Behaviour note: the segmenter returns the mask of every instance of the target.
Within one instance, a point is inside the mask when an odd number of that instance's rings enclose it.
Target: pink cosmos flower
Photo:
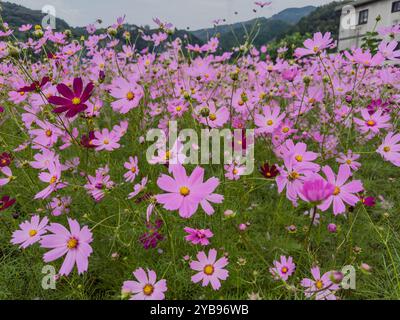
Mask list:
[[[59,157],[55,152],[48,149],[42,149],[42,153],[38,153],[34,155],[34,157],[35,161],[30,162],[30,164],[33,168],[41,170],[48,170],[49,166],[54,163],[59,162]]]
[[[11,243],[16,244],[14,245],[20,244],[20,248],[24,249],[40,241],[42,235],[46,233],[46,229],[49,221],[47,217],[44,217],[40,222],[40,218],[37,214],[31,218],[31,221],[26,221],[20,224],[20,230],[17,230],[13,233]]]
[[[72,197],[64,197],[60,198],[58,197],[54,197],[48,206],[48,208],[53,212],[51,212],[53,216],[59,216],[63,214],[68,214],[70,210],[70,206],[72,201]]]
[[[387,59],[390,60],[399,60],[400,56],[400,50],[396,50],[398,43],[396,40],[393,40],[389,42],[383,41],[379,44],[378,49],[381,54]]]
[[[259,127],[256,131],[259,133],[273,133],[281,124],[285,116],[285,113],[280,114],[281,110],[278,106],[272,107],[267,106],[263,108],[263,114],[256,114],[255,117],[255,124]]]
[[[138,160],[137,157],[133,158],[134,157],[130,157],[128,163],[127,161],[124,165],[125,168],[129,170],[124,176],[126,182],[133,182],[138,174],[139,172],[138,164]]]
[[[209,229],[203,230],[205,229],[194,229],[187,227],[183,229],[188,234],[185,238],[186,241],[190,242],[195,245],[199,244],[203,246],[206,246],[210,244],[209,239],[213,237],[215,235]]]
[[[386,137],[383,142],[381,146],[379,147],[377,151],[385,160],[390,162],[394,165],[398,167],[400,167],[400,134],[395,134],[391,131]]]
[[[79,275],[86,272],[88,268],[88,259],[92,252],[90,244],[93,240],[92,237],[92,233],[86,225],[82,229],[76,220],[68,218],[68,220],[70,231],[66,229],[63,225],[56,223],[52,223],[46,229],[53,234],[43,236],[40,243],[43,248],[52,249],[43,256],[43,260],[47,263],[56,260],[65,255],[66,255],[65,259],[58,274],[68,276],[71,272],[76,264]]]
[[[344,213],[346,210],[345,203],[351,206],[355,206],[360,200],[355,194],[356,194],[364,190],[361,180],[355,180],[351,182],[347,183],[346,182],[352,175],[349,167],[341,164],[338,174],[336,178],[332,169],[328,166],[323,167],[322,170],[326,176],[329,183],[335,186],[334,190],[333,195],[326,199],[318,208],[323,211],[327,211],[333,202],[333,209],[334,215],[338,215]]]
[[[167,283],[165,279],[157,281],[156,273],[152,270],[147,269],[147,274],[143,268],[140,268],[133,272],[133,274],[138,281],[124,281],[122,289],[123,293],[127,293],[131,294],[131,300],[165,300],[165,294],[164,294],[167,290]]]
[[[206,213],[210,215],[215,212],[209,202],[221,203],[224,197],[213,193],[219,184],[219,180],[216,178],[211,178],[204,183],[204,169],[200,167],[196,167],[189,178],[186,174],[186,169],[181,165],[179,164],[174,166],[172,170],[173,178],[166,175],[163,175],[157,180],[157,186],[168,193],[156,195],[157,202],[163,204],[165,209],[171,211],[179,210],[179,213],[182,218],[190,218],[197,210],[200,203]]]
[[[3,186],[7,184],[11,181],[12,181],[14,177],[13,177],[11,169],[8,167],[0,167],[0,172],[6,177],[4,178],[0,178],[0,186]]]
[[[127,113],[138,106],[140,101],[143,96],[143,89],[137,84],[136,79],[125,80],[124,78],[119,77],[114,80],[111,86],[111,96],[118,100],[112,102],[111,107],[112,105],[113,110],[122,114],[126,114]]]
[[[135,197],[141,192],[145,189],[146,185],[147,185],[148,179],[147,177],[144,177],[141,182],[141,183],[135,185],[134,188],[134,192],[133,192],[128,195],[128,199],[131,199]]]
[[[225,177],[229,180],[239,180],[241,176],[242,176],[246,169],[246,167],[244,166],[239,165],[235,163],[232,164],[223,166],[226,172]]]
[[[348,150],[347,155],[342,153],[339,156],[336,160],[339,164],[345,165],[349,167],[351,170],[356,171],[361,167],[361,163],[357,162],[356,159],[357,161],[360,157],[360,155],[359,154],[355,154],[350,150]]]
[[[107,128],[106,128],[99,132],[98,131],[94,133],[96,139],[92,140],[92,144],[96,146],[96,151],[106,150],[107,151],[112,151],[116,149],[120,148],[119,139],[120,141],[120,136],[118,135],[113,131],[110,132]]]
[[[20,26],[18,30],[22,32],[24,32],[29,31],[32,27],[32,25],[30,24],[25,24],[21,26],[21,28]]]
[[[52,96],[48,98],[49,103],[59,106],[52,111],[55,113],[62,113],[66,112],[66,117],[71,118],[83,111],[87,109],[87,105],[85,103],[89,100],[94,88],[94,84],[90,81],[84,89],[83,82],[81,78],[75,78],[73,82],[73,86],[72,90],[66,85],[62,83],[62,84],[57,85],[57,91],[63,96]]]
[[[306,288],[304,292],[306,297],[309,298],[313,297],[317,300],[336,300],[335,292],[339,290],[340,286],[334,283],[330,280],[332,275],[333,271],[326,272],[321,278],[320,270],[318,266],[316,266],[311,269],[311,273],[313,277],[313,279],[306,278],[301,281],[301,285]]]
[[[229,277],[229,272],[223,268],[228,265],[228,260],[225,256],[216,261],[217,256],[217,252],[214,248],[209,251],[208,257],[203,251],[198,253],[197,256],[198,261],[193,261],[189,264],[192,270],[198,271],[198,273],[192,276],[191,280],[195,283],[202,281],[202,286],[204,287],[210,284],[214,290],[219,290],[221,286],[220,280],[225,280]]]
[[[375,113],[371,115],[368,111],[367,109],[363,109],[362,111],[361,109],[361,115],[363,119],[355,118],[354,117],[354,122],[358,125],[360,130],[362,133],[366,133],[371,132],[376,134],[379,133],[379,130],[382,129],[390,128],[391,126],[389,122],[391,118],[390,115],[386,114],[387,115],[382,115],[383,111],[381,110],[376,111]]]
[[[279,153],[283,155],[283,158],[288,157],[292,158],[294,165],[299,164],[304,164],[311,168],[314,171],[319,171],[320,167],[319,165],[312,162],[318,158],[318,154],[313,152],[307,151],[307,144],[300,142],[295,145],[292,139],[286,141],[284,145],[279,149]]]
[[[105,168],[99,168],[96,172],[96,176],[87,176],[88,182],[84,187],[96,202],[100,202],[104,197],[106,192],[114,187],[114,183],[109,175],[109,169],[107,165]]]
[[[309,202],[315,204],[320,204],[327,199],[332,196],[335,190],[335,186],[327,182],[321,177],[318,175],[312,175],[309,179],[305,181],[299,195],[304,201]]]
[[[39,179],[43,182],[48,183],[48,186],[44,189],[35,195],[35,199],[45,199],[51,195],[54,192],[67,186],[67,184],[62,181],[61,178],[62,172],[60,163],[58,161],[51,163],[48,167],[48,172],[43,172],[39,173]]]
[[[33,142],[35,149],[42,149],[52,147],[57,142],[59,137],[63,135],[63,132],[58,128],[52,124],[46,121],[36,120],[35,122],[41,129],[34,129],[29,131],[29,134],[33,136]]]
[[[316,55],[322,53],[322,51],[328,48],[332,45],[333,40],[331,37],[331,33],[329,32],[325,33],[323,36],[321,32],[319,32],[314,34],[313,39],[308,39],[304,41],[304,44],[305,48],[297,48],[295,52],[295,56],[299,58],[308,55]]]
[[[295,203],[297,201],[298,197],[302,190],[304,181],[307,180],[307,177],[314,173],[313,168],[302,163],[298,164],[294,164],[291,158],[284,158],[285,168],[278,167],[280,174],[277,176],[276,181],[278,188],[278,192],[281,194],[286,187],[286,195],[289,200]]]
[[[293,258],[292,257],[286,258],[285,256],[281,256],[279,261],[273,261],[274,267],[270,268],[270,272],[273,276],[275,280],[277,280],[281,279],[285,281],[287,281],[289,277],[293,274],[296,268],[296,266],[293,262]]]

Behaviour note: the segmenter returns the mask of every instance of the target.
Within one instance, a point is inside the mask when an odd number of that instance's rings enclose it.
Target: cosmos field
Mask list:
[[[67,34],[25,24],[18,29],[29,39],[24,42],[15,38],[12,30],[3,21],[0,45],[0,299],[109,299],[113,300],[250,299],[342,300],[400,298],[399,190],[400,144],[399,122],[400,76],[396,35],[400,33],[399,26],[379,29],[380,40],[375,47],[363,47],[337,53],[330,33],[316,33],[299,47],[291,59],[284,58],[287,47],[279,48],[277,60],[271,58],[268,46],[256,47],[249,43],[227,52],[221,51],[217,36],[202,45],[191,44],[190,39],[172,37],[174,25],[155,19],[159,29],[150,35],[142,34],[149,47],[139,51],[120,18],[103,33],[90,24],[84,37],[76,39]],[[168,141],[172,122],[179,131],[190,130],[198,135],[204,130],[240,132],[227,143],[237,156],[228,157],[221,151],[222,161],[188,161],[200,148],[200,142],[187,142],[184,138]],[[146,136],[156,128],[164,138],[155,143]]]

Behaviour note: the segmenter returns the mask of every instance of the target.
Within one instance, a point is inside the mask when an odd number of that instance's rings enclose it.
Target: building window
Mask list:
[[[400,10],[400,1],[396,1],[392,3],[392,13],[395,12],[399,12]]]
[[[358,23],[359,25],[366,24],[368,21],[368,14],[369,10],[367,9],[360,11],[359,14],[359,23]]]

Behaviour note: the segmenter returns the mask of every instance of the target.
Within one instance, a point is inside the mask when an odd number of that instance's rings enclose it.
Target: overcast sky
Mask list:
[[[55,7],[57,16],[65,20],[73,26],[84,26],[95,21],[96,19],[101,18],[106,26],[113,23],[118,16],[126,15],[127,22],[138,25],[144,25],[148,24],[154,26],[152,22],[152,17],[158,17],[162,20],[172,22],[176,27],[181,28],[189,27],[193,30],[212,26],[213,19],[226,19],[228,23],[248,20],[258,16],[263,16],[268,17],[283,10],[283,9],[293,7],[302,7],[308,5],[318,6],[333,1],[331,0],[277,0],[273,1],[272,5],[263,9],[257,8],[257,13],[253,12],[255,0],[13,0],[8,1],[25,6],[32,9],[40,9],[46,5],[52,5]],[[236,16],[235,11],[239,13]]]

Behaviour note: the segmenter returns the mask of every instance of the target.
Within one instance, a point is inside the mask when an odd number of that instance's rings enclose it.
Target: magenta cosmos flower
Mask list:
[[[28,247],[41,240],[41,236],[46,233],[46,229],[49,221],[47,217],[44,217],[40,222],[40,218],[37,214],[31,218],[31,221],[26,221],[20,224],[20,230],[17,230],[13,233],[11,243],[17,245],[15,244],[20,244],[20,248],[24,249]]]
[[[361,180],[355,180],[351,182],[346,183],[351,176],[352,175],[349,167],[341,164],[338,174],[336,178],[332,169],[328,166],[323,167],[322,170],[326,176],[329,183],[333,184],[335,186],[334,190],[333,195],[326,199],[318,208],[323,211],[327,211],[332,204],[333,201],[333,211],[334,215],[338,215],[344,213],[346,210],[345,203],[351,206],[355,206],[360,200],[355,194],[356,194],[364,190]]]
[[[158,179],[157,184],[160,188],[168,193],[156,195],[157,202],[163,204],[165,209],[171,211],[179,210],[179,213],[182,218],[190,218],[197,211],[199,204],[200,204],[205,212],[210,215],[214,213],[214,210],[210,204],[210,202],[215,203],[221,203],[223,200],[223,196],[213,193],[219,184],[219,180],[216,178],[211,178],[204,183],[204,169],[200,167],[196,167],[192,174],[188,177],[185,169],[180,163],[172,167],[173,178],[166,175],[163,175]]]
[[[128,293],[132,295],[130,300],[164,300],[165,298],[164,292],[168,291],[167,290],[167,283],[165,279],[160,280],[157,282],[157,278],[156,273],[152,270],[147,270],[147,275],[143,268],[140,268],[133,272],[133,274],[138,281],[124,281],[122,289],[123,293]]]
[[[296,266],[293,262],[293,258],[292,257],[286,258],[285,256],[281,256],[279,261],[273,261],[274,267],[270,268],[270,272],[273,276],[275,280],[277,280],[281,279],[285,281],[287,281],[289,277],[293,274],[296,268]]]
[[[53,249],[44,254],[43,260],[47,263],[56,260],[65,255],[66,256],[59,272],[60,275],[69,275],[73,269],[74,265],[77,264],[78,274],[81,274],[87,271],[88,267],[88,259],[92,252],[90,244],[93,240],[92,237],[92,233],[86,225],[82,229],[76,220],[68,218],[68,220],[70,231],[66,229],[63,225],[56,223],[52,223],[46,229],[53,234],[43,236],[40,243],[43,248]]]
[[[11,196],[2,196],[4,197],[0,198],[0,211],[3,211],[9,208],[15,204],[16,200],[17,199],[13,199],[9,197]]]
[[[382,144],[378,149],[377,151],[385,160],[390,162],[394,165],[400,167],[400,134],[395,134],[391,131],[384,140]]]
[[[186,241],[190,242],[195,245],[199,244],[203,246],[206,246],[210,244],[210,243],[209,239],[213,237],[215,235],[209,229],[203,230],[205,229],[194,229],[187,227],[183,229],[188,234],[185,238]]]
[[[332,184],[327,182],[323,178],[316,174],[305,181],[299,195],[304,201],[309,202],[315,204],[320,204],[327,199],[332,196],[335,190],[335,186]]]
[[[95,85],[91,82],[83,89],[83,82],[81,78],[75,78],[73,82],[73,91],[66,85],[62,83],[57,86],[57,91],[63,96],[52,96],[48,98],[49,103],[59,106],[52,111],[55,113],[62,113],[66,112],[66,117],[71,118],[83,111],[87,109],[87,105],[85,104],[89,99],[92,93]]]
[[[210,284],[214,290],[219,290],[221,286],[220,280],[225,280],[229,277],[229,272],[223,268],[228,265],[228,259],[225,257],[216,260],[217,255],[217,251],[215,249],[211,249],[208,256],[203,252],[198,252],[197,257],[198,261],[193,261],[189,264],[192,270],[198,271],[198,273],[191,278],[192,282],[197,283],[202,281],[202,286],[204,287]]]
[[[336,300],[335,292],[340,289],[339,285],[333,283],[330,279],[331,279],[332,271],[326,272],[321,278],[320,270],[318,266],[316,266],[311,269],[311,273],[313,277],[313,279],[306,278],[301,281],[301,285],[306,288],[304,292],[307,298],[315,297],[316,300]]]

